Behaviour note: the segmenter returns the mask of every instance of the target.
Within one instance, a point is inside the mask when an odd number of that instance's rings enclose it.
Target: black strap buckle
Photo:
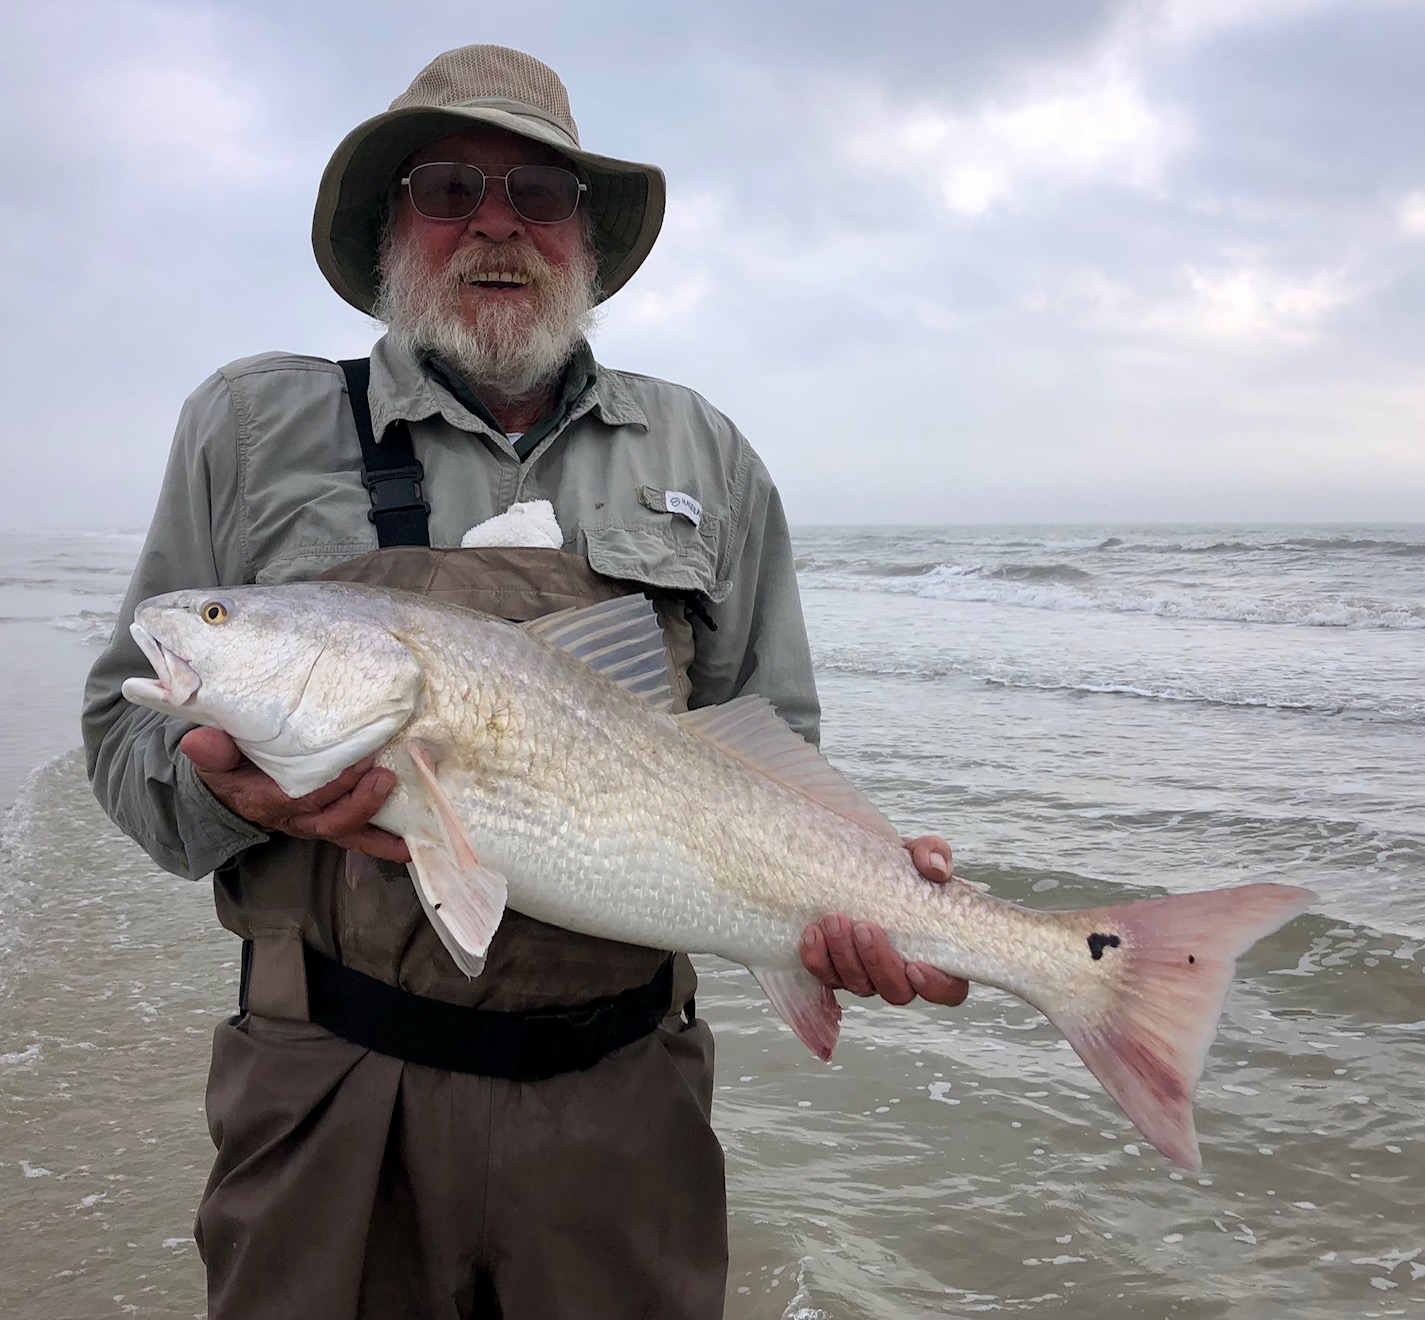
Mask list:
[[[523,1029],[515,1051],[516,1069],[524,1075],[537,1076],[557,1066],[561,1072],[587,1069],[610,1052],[616,1027],[629,1025],[612,1003],[604,1003],[552,1011],[524,1013]]]
[[[431,506],[422,498],[423,465],[417,460],[412,465],[374,471],[362,470],[361,478],[370,495],[372,507],[368,512],[368,519],[374,523],[377,517],[416,509],[428,514]]]

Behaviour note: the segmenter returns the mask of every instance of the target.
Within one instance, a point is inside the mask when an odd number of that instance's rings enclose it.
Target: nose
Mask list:
[[[525,222],[513,208],[509,200],[505,179],[501,177],[487,177],[484,192],[480,204],[467,222],[467,233],[492,242],[507,242],[525,232]]]

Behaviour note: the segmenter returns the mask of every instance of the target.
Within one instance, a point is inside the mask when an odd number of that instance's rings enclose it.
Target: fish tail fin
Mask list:
[[[1149,1142],[1179,1166],[1195,1170],[1201,1166],[1191,1101],[1240,955],[1310,905],[1316,895],[1301,888],[1276,884],[1256,884],[1222,890],[1170,896],[1061,914],[1066,925],[1086,934],[1084,957],[1100,964],[1106,974],[1092,992],[1040,1007]]]

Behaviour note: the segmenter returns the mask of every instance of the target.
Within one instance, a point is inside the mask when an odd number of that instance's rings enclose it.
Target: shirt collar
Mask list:
[[[438,414],[456,428],[499,437],[500,431],[466,405],[437,372],[386,334],[372,347],[370,401],[374,434],[379,441],[392,421],[421,421]],[[647,426],[647,417],[631,396],[619,373],[599,367],[586,341],[581,341],[566,373],[565,386],[558,407],[566,416],[575,417],[591,411],[607,424]]]

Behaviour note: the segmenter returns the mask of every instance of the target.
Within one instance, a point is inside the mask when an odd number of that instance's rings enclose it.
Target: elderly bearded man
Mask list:
[[[712,1039],[694,1013],[688,959],[574,934],[507,912],[480,978],[466,979],[443,948],[405,875],[405,844],[369,823],[393,783],[390,772],[359,764],[307,798],[292,802],[219,731],[188,726],[121,701],[121,679],[146,667],[127,630],[137,601],[176,588],[330,577],[418,590],[516,620],[637,590],[651,595],[664,626],[678,697],[696,707],[760,692],[809,740],[818,736],[818,711],[783,508],[764,467],[734,426],[689,389],[597,365],[585,340],[593,307],[633,276],[661,226],[664,186],[659,170],[582,151],[562,84],[549,68],[515,50],[474,45],[439,56],[389,110],[359,126],[339,147],[320,184],[313,238],[320,267],[339,295],[390,326],[366,364],[271,353],[222,367],[184,408],[151,531],[110,646],[94,667],[86,696],[85,733],[92,781],[102,805],[165,869],[194,878],[213,871],[219,919],[245,940],[239,1014],[217,1028],[207,1102],[217,1159],[196,1219],[214,1317],[713,1317],[721,1314],[727,1261],[722,1152],[710,1126]],[[966,986],[894,955],[881,932],[831,915],[805,933],[803,961],[831,987],[957,1004]],[[529,498],[553,501],[563,548],[457,549],[467,529]],[[924,838],[911,851],[928,878],[948,876],[949,847]]]

